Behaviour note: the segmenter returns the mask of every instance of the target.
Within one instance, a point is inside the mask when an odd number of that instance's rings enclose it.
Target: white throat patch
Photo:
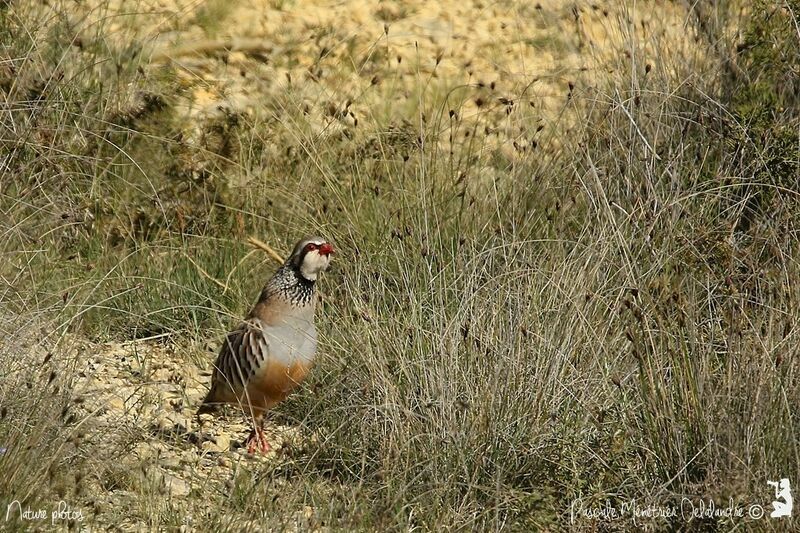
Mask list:
[[[317,279],[318,273],[326,269],[330,262],[330,257],[320,255],[315,249],[306,254],[300,267],[300,274],[306,279],[310,281],[314,281]]]

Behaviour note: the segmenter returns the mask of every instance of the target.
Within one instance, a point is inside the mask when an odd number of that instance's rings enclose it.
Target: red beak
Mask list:
[[[327,256],[331,254],[336,253],[335,252],[331,244],[326,242],[320,246],[318,252],[320,255]]]

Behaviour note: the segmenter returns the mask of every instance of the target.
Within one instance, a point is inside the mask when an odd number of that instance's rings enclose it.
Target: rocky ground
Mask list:
[[[270,423],[265,430],[273,450],[267,455],[249,455],[242,445],[251,427],[243,415],[235,410],[224,410],[216,416],[204,415],[198,420],[194,415],[206,392],[210,378],[209,368],[201,369],[170,342],[146,341],[97,345],[82,344],[78,349],[89,356],[84,358],[72,391],[79,402],[78,418],[83,420],[84,438],[97,443],[109,442],[115,445],[92,447],[99,453],[106,449],[119,456],[107,458],[116,466],[99,479],[100,485],[89,490],[97,518],[103,516],[117,527],[135,529],[141,518],[123,511],[143,505],[133,488],[145,484],[166,497],[178,502],[194,491],[200,493],[210,490],[224,494],[232,489],[240,469],[251,469],[263,463],[290,463],[292,454],[313,442],[316,436],[295,427]],[[298,514],[309,513],[309,509],[301,509]]]
[[[137,56],[146,75],[174,69],[180,89],[179,105],[190,119],[187,129],[225,113],[264,113],[280,120],[288,114],[286,95],[301,109],[317,135],[333,135],[344,129],[357,132],[402,128],[402,117],[415,116],[417,121],[459,120],[461,135],[475,134],[513,160],[549,134],[548,143],[558,146],[553,123],[569,121],[568,103],[573,90],[584,91],[620,64],[632,61],[618,46],[633,35],[654,57],[632,58],[643,76],[645,67],[671,69],[669,58],[654,55],[667,44],[677,53],[687,50],[685,10],[672,3],[645,3],[634,10],[621,2],[545,0],[538,2],[487,3],[478,1],[464,2],[384,1],[305,2],[254,0],[200,2],[184,0],[96,0],[76,9],[74,24],[90,43],[102,20],[109,24],[101,39],[113,42],[128,56]],[[425,101],[437,106],[444,97],[449,109],[430,108]],[[444,145],[458,140],[451,136],[437,140]]]

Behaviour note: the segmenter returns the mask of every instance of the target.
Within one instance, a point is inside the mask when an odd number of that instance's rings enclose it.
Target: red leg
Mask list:
[[[256,425],[250,434],[246,443],[247,447],[248,453],[253,454],[257,451],[262,454],[266,454],[271,451],[271,447],[268,442],[262,428]]]

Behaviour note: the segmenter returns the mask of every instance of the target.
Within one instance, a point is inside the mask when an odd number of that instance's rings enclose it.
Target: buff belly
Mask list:
[[[249,381],[246,388],[248,401],[243,401],[243,405],[249,405],[253,409],[259,411],[266,410],[285,399],[291,391],[295,388],[304,380],[311,368],[311,362],[296,361],[289,366],[278,360],[272,360],[265,363]]]

